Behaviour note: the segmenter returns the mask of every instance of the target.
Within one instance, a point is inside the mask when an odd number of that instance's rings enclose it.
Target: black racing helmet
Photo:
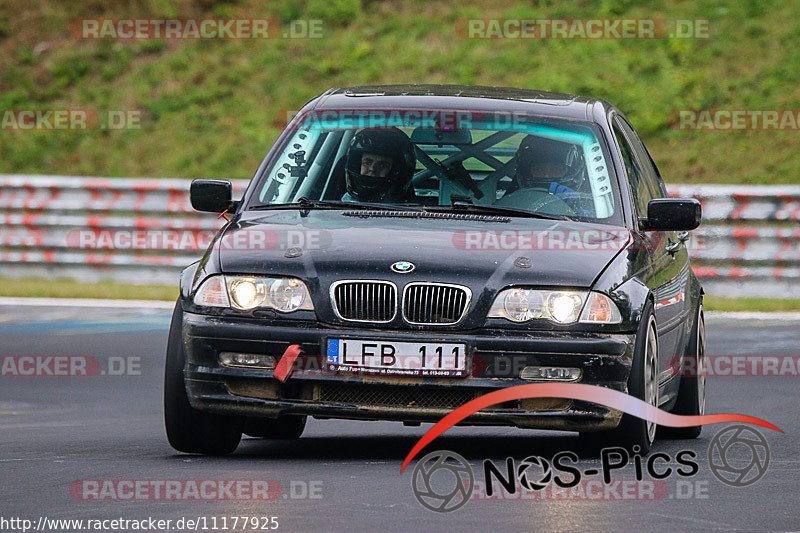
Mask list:
[[[351,141],[347,153],[345,170],[347,191],[352,198],[359,201],[372,202],[378,201],[399,202],[410,196],[411,184],[416,162],[414,147],[407,135],[397,128],[393,127],[385,129],[365,129],[358,132]],[[388,175],[384,177],[369,176],[361,174],[362,157],[364,153],[381,155],[391,158],[392,162]]]
[[[527,135],[520,144],[516,156],[516,177],[520,188],[538,187],[547,189],[552,181],[562,182],[572,178],[579,158],[575,145],[532,135]],[[543,167],[547,168],[545,172],[534,173],[534,169]]]

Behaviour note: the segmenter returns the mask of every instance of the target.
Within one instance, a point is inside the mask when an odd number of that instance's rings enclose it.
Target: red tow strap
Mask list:
[[[298,344],[294,344],[289,346],[279,360],[273,373],[274,377],[282,382],[286,381],[292,373],[295,361],[301,352],[301,346]]]

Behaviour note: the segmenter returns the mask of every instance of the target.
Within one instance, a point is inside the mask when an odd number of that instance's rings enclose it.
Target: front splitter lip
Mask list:
[[[219,382],[186,379],[190,405],[196,409],[220,414],[259,417],[276,417],[284,415],[309,415],[314,417],[359,420],[377,420],[415,422],[437,422],[454,410],[447,408],[427,408],[400,406],[385,406],[322,402],[317,400],[279,399],[264,399],[230,394]],[[542,410],[528,412],[515,409],[490,409],[480,411],[466,418],[460,425],[512,426],[521,428],[589,432],[612,429],[618,425],[622,415],[620,411],[587,402],[573,401],[569,409],[552,411]]]

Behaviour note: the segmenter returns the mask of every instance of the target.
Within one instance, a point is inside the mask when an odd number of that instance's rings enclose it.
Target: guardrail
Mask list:
[[[764,296],[782,298],[800,298],[800,186],[720,185],[678,185],[669,187],[670,196],[694,197],[699,199],[703,207],[703,224],[692,233],[689,246],[695,272],[702,280],[707,293],[731,296]]]
[[[131,283],[176,284],[180,270],[201,256],[222,223],[211,215],[194,212],[188,198],[189,180],[165,179],[93,178],[56,176],[0,175],[0,276],[66,278],[87,281],[109,279]],[[707,292],[729,295],[800,297],[800,186],[680,185],[668,188],[672,196],[694,196],[703,203],[704,222],[692,235],[689,245],[695,271],[702,279]],[[234,196],[241,195],[248,180],[233,180]],[[112,239],[121,237],[126,241],[124,247]]]
[[[188,196],[189,180],[165,179],[92,178],[59,176],[0,175],[0,275],[12,277],[34,277],[65,278],[87,281],[105,279],[138,284],[176,284],[180,270],[200,256],[223,223],[212,216],[193,211]],[[121,236],[127,231],[134,237],[125,247],[103,239],[104,235]],[[240,195],[246,187],[248,180],[234,180],[234,191]],[[161,237],[151,242],[146,241],[149,230]],[[134,238],[142,236],[146,242],[137,243]],[[94,234],[96,239],[86,239]]]

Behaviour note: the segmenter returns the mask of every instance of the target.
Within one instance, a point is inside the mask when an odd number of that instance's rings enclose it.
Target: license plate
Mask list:
[[[349,339],[327,339],[327,364],[329,370],[360,373],[387,375],[439,376],[461,377],[467,375],[466,344],[425,343]]]

